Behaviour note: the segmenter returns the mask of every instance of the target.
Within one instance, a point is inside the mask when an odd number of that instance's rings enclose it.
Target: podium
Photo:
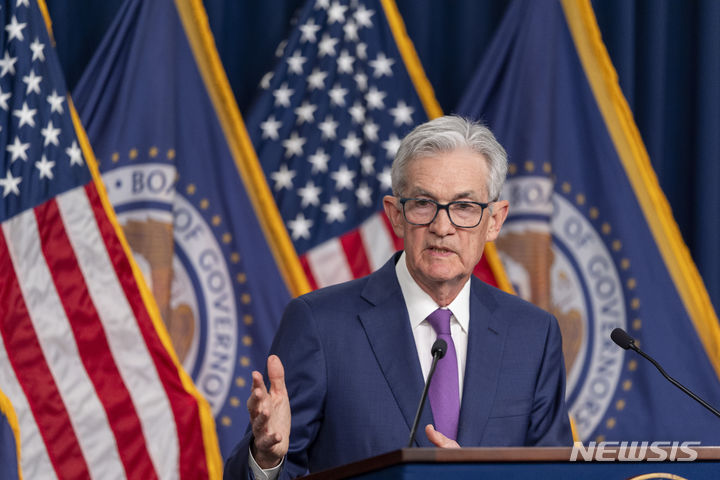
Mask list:
[[[527,447],[509,448],[474,448],[452,449],[420,448],[402,449],[342,466],[314,473],[301,478],[305,480],[326,480],[349,479],[376,480],[422,480],[426,479],[449,480],[477,479],[481,480],[536,479],[540,480],[613,479],[650,480],[661,479],[686,480],[720,479],[720,447],[698,447],[693,448],[698,457],[692,461],[680,461],[689,457],[676,448],[664,447],[647,452],[645,460],[619,461],[627,456],[607,449],[601,456],[586,460],[580,455],[576,455],[576,460],[571,462],[572,448]],[[665,458],[677,458],[678,460],[652,461],[661,458],[652,452],[665,451]]]

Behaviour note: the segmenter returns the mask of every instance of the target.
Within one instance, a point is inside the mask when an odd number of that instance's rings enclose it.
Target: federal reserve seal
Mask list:
[[[626,328],[632,301],[625,288],[615,244],[597,228],[600,214],[597,208],[588,207],[588,201],[582,193],[574,192],[567,182],[558,189],[550,175],[511,175],[503,189],[503,198],[510,200],[510,212],[496,245],[510,280],[519,295],[555,315],[562,331],[567,378],[566,398],[580,438],[586,440],[604,428],[613,428],[612,409],[624,407],[616,398],[624,367],[624,352],[610,340],[610,333],[615,327]]]

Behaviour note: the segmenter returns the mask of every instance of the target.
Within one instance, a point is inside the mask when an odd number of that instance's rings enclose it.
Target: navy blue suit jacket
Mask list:
[[[407,311],[395,271],[396,254],[378,271],[366,277],[306,294],[289,303],[271,349],[283,362],[292,415],[292,425],[289,450],[280,478],[290,478],[354,461],[405,447],[424,383]],[[469,332],[466,367],[457,441],[462,446],[570,446],[572,439],[564,397],[565,376],[559,327],[552,315],[518,298],[492,287],[473,277],[471,283]],[[225,466],[225,478],[249,478],[248,451],[252,436],[250,431],[238,445]],[[419,430],[434,421],[428,401],[422,414]],[[433,447],[422,430],[415,439],[418,446]]]

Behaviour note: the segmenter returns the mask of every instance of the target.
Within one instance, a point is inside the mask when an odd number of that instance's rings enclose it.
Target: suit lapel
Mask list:
[[[416,347],[403,297],[394,270],[396,256],[371,277],[362,295],[375,306],[358,315],[376,359],[408,426],[408,435],[413,422],[424,384]],[[426,402],[419,426],[419,430],[429,423],[433,423],[430,407]],[[417,432],[416,443],[420,446],[432,446],[423,432]]]
[[[507,324],[493,314],[495,303],[494,299],[484,291],[485,286],[481,285],[479,280],[473,278],[470,300],[470,322],[466,366],[459,423],[458,442],[461,446],[479,445],[491,410],[496,391],[501,359],[507,331]]]

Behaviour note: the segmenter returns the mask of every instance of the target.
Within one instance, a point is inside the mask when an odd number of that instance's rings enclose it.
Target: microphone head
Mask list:
[[[447,344],[445,340],[441,339],[437,339],[434,343],[432,347],[431,352],[433,356],[438,355],[438,359],[442,359],[447,351]]]
[[[611,333],[611,338],[617,345],[626,350],[632,347],[634,350],[635,346],[635,340],[626,332],[620,328],[615,328]]]

